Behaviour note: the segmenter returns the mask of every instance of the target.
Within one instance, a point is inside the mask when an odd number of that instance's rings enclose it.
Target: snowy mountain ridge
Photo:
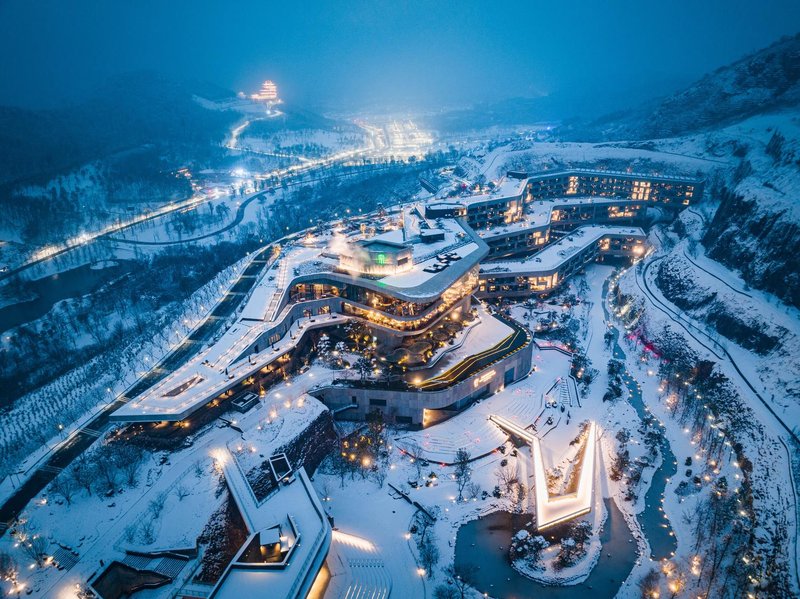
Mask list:
[[[699,131],[723,127],[761,113],[797,106],[800,102],[800,33],[780,40],[765,48],[709,73],[688,87],[665,98],[653,106],[649,104],[632,111],[610,115],[589,125],[589,131],[605,139],[639,139],[673,137]]]

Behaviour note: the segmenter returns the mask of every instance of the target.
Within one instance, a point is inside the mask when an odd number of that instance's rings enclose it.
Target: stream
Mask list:
[[[513,569],[508,558],[508,550],[513,536],[531,516],[499,511],[461,525],[457,534],[455,553],[455,566],[458,571],[469,572],[469,583],[481,592],[493,597],[512,599],[535,597],[552,597],[558,599],[584,599],[588,597],[614,597],[632,570],[638,558],[637,544],[618,507],[612,499],[604,498],[607,517],[599,537],[602,544],[602,550],[598,561],[585,581],[572,586],[553,586],[534,581]],[[676,549],[677,542],[668,519],[660,509],[667,481],[677,473],[677,463],[665,435],[660,434],[658,447],[662,458],[661,463],[653,473],[651,483],[645,497],[645,509],[636,516],[651,549],[651,559],[658,560],[670,557]],[[654,418],[647,410],[636,381],[626,369],[622,378],[629,392],[628,400],[644,423]],[[613,357],[624,361],[626,356],[619,344],[619,331],[613,326]],[[603,287],[603,305],[607,321],[611,322],[607,309],[608,279]]]
[[[0,309],[0,332],[9,330],[42,317],[59,301],[85,295],[94,291],[118,277],[130,271],[134,267],[131,261],[117,260],[109,265],[95,265],[87,264],[27,282],[26,287],[36,298],[11,304]]]
[[[645,509],[637,515],[637,519],[650,545],[652,559],[657,560],[670,557],[677,548],[677,542],[670,524],[664,513],[660,509],[667,481],[677,473],[677,462],[665,434],[660,434],[658,448],[662,458],[660,466],[653,473],[650,486],[645,496]],[[643,422],[651,421],[655,427],[661,428],[656,419],[646,410],[641,391],[636,381],[626,369],[621,377],[629,392],[628,402],[632,405]],[[619,332],[616,327],[612,327],[613,338],[613,357],[624,362],[627,357],[619,344]],[[607,320],[610,322],[606,303],[608,282],[604,282],[603,305]]]

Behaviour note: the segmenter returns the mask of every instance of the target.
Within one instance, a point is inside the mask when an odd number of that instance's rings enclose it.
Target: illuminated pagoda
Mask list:
[[[276,104],[282,102],[279,98],[277,85],[271,80],[265,80],[260,89],[257,93],[251,95],[250,99],[255,101],[268,103],[269,104]]]

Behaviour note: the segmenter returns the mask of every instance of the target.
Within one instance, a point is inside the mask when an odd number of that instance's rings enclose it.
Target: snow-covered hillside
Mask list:
[[[241,149],[262,153],[273,153],[281,156],[307,158],[316,158],[343,151],[358,149],[364,146],[365,136],[361,131],[349,129],[325,130],[319,129],[281,130],[272,132],[264,131],[259,136],[259,132],[254,126],[253,131],[246,130],[240,139],[238,145]]]
[[[800,111],[794,111],[757,117],[723,131],[735,142],[734,154],[740,157],[736,169],[718,188],[720,205],[703,238],[705,244],[711,257],[739,271],[750,285],[768,290],[794,306],[800,306],[800,277],[796,253],[800,245],[800,204],[796,201],[800,188]]]
[[[797,250],[800,246],[800,204],[797,199],[800,187],[800,105],[775,112],[767,112],[719,129],[692,133],[681,137],[599,143],[535,143],[532,149],[514,152],[504,165],[510,168],[558,168],[566,165],[599,164],[609,168],[619,167],[627,159],[629,168],[639,171],[664,171],[670,169],[701,173],[707,180],[705,196],[692,207],[705,220],[700,238],[710,257],[738,273],[750,287],[766,290],[794,307],[800,306],[800,270],[797,266]]]
[[[709,73],[688,87],[663,99],[655,105],[612,115],[594,123],[585,130],[579,128],[582,134],[599,135],[606,139],[657,138],[684,135],[694,131],[718,128],[764,112],[797,105],[800,100],[800,34],[784,38],[765,48]]]
[[[768,294],[751,289],[733,273],[707,257],[700,246],[690,238],[681,241],[649,269],[651,291],[683,313],[685,317],[708,331],[705,341],[724,358],[723,349],[731,354],[745,373],[754,381],[758,381],[775,409],[789,422],[800,422],[800,344],[800,312],[781,303]]]

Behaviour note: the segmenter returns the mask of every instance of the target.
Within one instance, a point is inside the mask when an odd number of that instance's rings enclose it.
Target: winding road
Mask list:
[[[753,297],[752,295],[736,288],[731,285],[726,281],[705,268],[692,259],[684,249],[683,254],[685,258],[697,268],[725,285],[733,291],[739,294],[749,298]]]
[[[101,240],[110,239],[117,242],[136,244],[136,241],[112,238],[117,234],[136,225],[142,224],[164,216],[172,214],[180,210],[193,207],[208,201],[207,197],[196,196],[171,205],[166,205],[153,211],[149,214],[133,217],[131,221],[116,225],[111,225],[100,231],[88,234],[75,243],[70,243],[36,259],[32,259],[20,265],[0,273],[0,281],[7,279],[34,266],[44,263],[52,259]],[[288,186],[317,181],[322,178],[304,179],[296,176],[313,172],[315,170],[326,169],[339,162],[345,162],[359,155],[363,155],[373,151],[371,147],[345,155],[309,163],[298,168],[278,170],[267,173],[265,177],[288,178]],[[213,236],[226,231],[230,227],[193,239],[186,239],[176,242],[137,242],[141,245],[170,245],[174,243],[187,243]],[[236,226],[241,220],[231,225]]]
[[[171,206],[165,207],[145,216],[137,217],[134,221],[122,224],[116,227],[110,227],[104,231],[89,235],[87,239],[75,244],[67,245],[39,258],[28,261],[18,266],[0,273],[0,281],[7,279],[34,266],[83,247],[100,240],[107,238],[111,235],[132,227],[175,212],[179,210],[195,206],[205,201],[205,198],[192,198]]]
[[[650,267],[664,259],[667,256],[659,256],[647,262],[642,273],[639,272],[638,267],[635,271],[635,281],[640,290],[654,307],[666,315],[683,329],[699,344],[719,359],[723,359],[723,356],[716,350],[710,347],[698,338],[688,327],[692,327],[699,333],[708,338],[715,347],[721,348],[722,347],[707,334],[704,330],[693,323],[689,320],[683,318],[679,312],[671,308],[664,302],[659,299],[650,287],[647,277]]]
[[[666,314],[689,333],[692,338],[720,359],[726,359],[737,373],[742,382],[746,385],[786,432],[794,442],[800,446],[800,438],[774,410],[755,388],[739,367],[735,360],[724,346],[713,340],[709,333],[691,322],[683,318],[677,313],[656,297],[651,288],[647,278],[649,267],[667,256],[660,256],[647,263],[641,276],[643,285],[639,283],[639,273],[636,271],[636,283],[652,304]],[[713,343],[717,350],[712,350],[684,325],[689,325],[707,338]]]
[[[231,222],[219,229],[196,237],[165,241],[147,241],[131,239],[108,237],[109,241],[134,245],[164,246],[181,244],[194,242],[217,236],[234,228],[242,222],[246,209],[253,200],[264,197],[268,192],[264,191],[252,195],[241,203],[238,207],[235,217]]]
[[[152,246],[169,246],[195,242],[214,237],[224,233],[240,225],[244,218],[246,209],[253,200],[262,197],[270,191],[263,191],[254,194],[243,201],[238,207],[235,217],[232,221],[221,228],[195,237],[164,241],[148,241],[131,239],[108,237],[109,241],[131,245]],[[356,173],[343,173],[331,174],[324,177],[304,178],[287,182],[286,187],[318,182],[322,180],[345,178],[357,174],[372,173],[389,169],[394,167],[387,164],[380,164],[371,166]]]

